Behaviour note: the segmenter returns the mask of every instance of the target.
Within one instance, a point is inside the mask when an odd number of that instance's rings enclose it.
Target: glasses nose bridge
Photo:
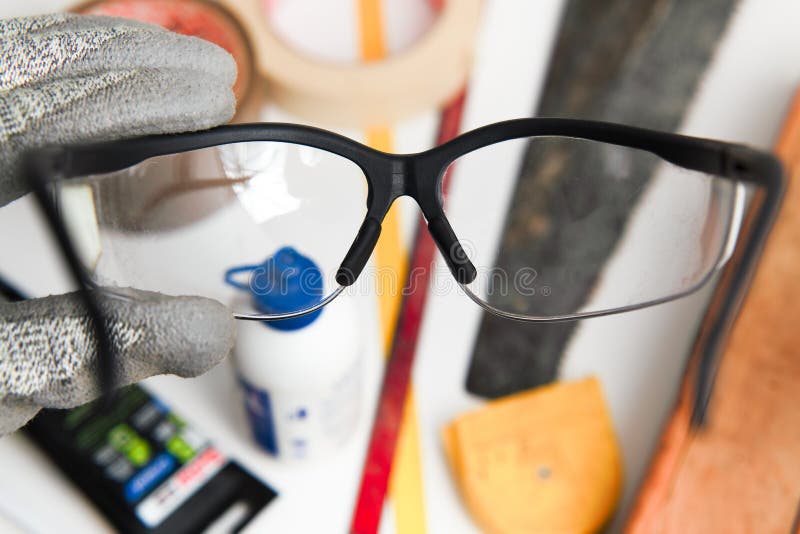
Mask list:
[[[418,155],[389,155],[378,165],[374,165],[368,175],[372,188],[368,213],[354,241],[342,262],[336,276],[337,282],[344,287],[353,284],[365,265],[377,242],[381,232],[381,224],[395,200],[404,196],[413,197],[423,214],[430,234],[443,256],[452,274],[458,282],[463,284],[472,283],[478,272],[467,256],[446,217],[443,209],[440,185],[440,178],[437,174],[438,165],[425,164]]]
[[[370,211],[372,216],[378,216],[381,221],[395,201],[402,197],[409,197],[413,199],[426,219],[434,218],[442,214],[442,199],[437,187],[437,178],[431,168],[423,163],[416,154],[392,154],[388,160],[384,162],[380,176],[373,183],[377,194]]]
[[[412,155],[391,155],[385,170],[382,174],[384,178],[382,186],[386,189],[388,194],[385,196],[387,204],[385,208],[387,212],[395,200],[401,197],[406,196],[413,198],[419,203],[418,196],[417,175]]]
[[[443,215],[441,196],[437,191],[436,178],[430,171],[420,167],[419,162],[414,154],[392,154],[388,160],[384,161],[380,171],[372,180],[373,192],[374,196],[370,204],[368,216],[382,222],[396,200],[402,197],[408,197],[414,200],[426,221]]]
[[[417,155],[396,155],[390,161],[389,184],[390,194],[384,215],[397,198],[407,196],[414,199],[423,215],[430,235],[439,249],[453,275],[459,283],[470,283],[476,278],[477,271],[463,249],[444,212],[441,185],[441,177],[445,172],[439,162],[432,164]]]

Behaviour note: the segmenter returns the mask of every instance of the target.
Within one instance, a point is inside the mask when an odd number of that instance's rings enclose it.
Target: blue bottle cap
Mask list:
[[[253,304],[259,312],[276,314],[293,312],[309,308],[321,302],[323,295],[323,280],[321,271],[316,264],[293,248],[287,246],[278,250],[262,264],[242,266],[229,269],[224,276],[227,284],[250,293]],[[295,330],[306,326],[316,320],[321,310],[296,318],[265,322],[266,325],[279,330]],[[234,276],[246,272],[250,274],[248,284],[235,281]]]

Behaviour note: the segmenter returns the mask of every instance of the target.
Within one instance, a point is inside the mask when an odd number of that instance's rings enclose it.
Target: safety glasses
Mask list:
[[[257,124],[225,126],[202,132],[146,137],[86,145],[49,147],[29,155],[26,166],[34,187],[79,282],[112,293],[121,287],[212,297],[230,306],[237,318],[268,321],[294,319],[319,311],[345,290],[399,291],[407,282],[368,267],[368,260],[380,235],[382,220],[395,200],[407,195],[416,201],[449,272],[446,280],[437,273],[431,291],[461,291],[488,312],[520,321],[551,322],[607,315],[643,308],[682,297],[705,285],[732,256],[747,204],[755,209],[753,229],[741,263],[742,276],[734,290],[739,299],[779,205],[783,187],[782,167],[772,155],[739,145],[606,123],[564,119],[521,119],[485,126],[425,152],[403,155],[382,153],[328,131],[290,124]],[[512,251],[499,250],[499,237],[486,230],[487,209],[500,194],[492,175],[509,162],[544,192],[532,212],[524,233],[501,241],[514,244]],[[621,235],[611,256],[592,254],[592,243],[603,244],[610,234]],[[446,173],[454,176],[453,203],[445,202],[441,186]],[[581,299],[567,298],[577,280],[592,285]],[[494,268],[499,253],[513,258],[511,270]],[[736,311],[732,301],[727,319]]]

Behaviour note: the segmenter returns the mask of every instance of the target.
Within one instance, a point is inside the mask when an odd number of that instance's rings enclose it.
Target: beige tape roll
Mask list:
[[[481,0],[447,0],[432,26],[412,47],[385,60],[359,65],[343,65],[316,60],[296,50],[281,40],[272,29],[263,7],[263,0],[216,0],[236,15],[246,31],[255,51],[257,68],[265,79],[269,95],[275,103],[299,117],[323,124],[359,127],[389,123],[441,105],[457,93],[466,81],[472,61],[473,44],[479,21]]]

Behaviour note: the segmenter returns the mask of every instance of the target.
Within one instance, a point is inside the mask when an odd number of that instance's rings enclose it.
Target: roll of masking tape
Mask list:
[[[245,97],[250,93],[263,91],[262,85],[266,86],[267,97],[284,109],[301,118],[326,125],[360,127],[385,124],[440,106],[453,97],[465,83],[470,67],[482,0],[445,0],[429,30],[408,49],[379,61],[350,65],[316,59],[294,48],[279,37],[269,20],[269,2],[265,0],[88,0],[78,4],[72,11],[84,13],[115,15],[156,23],[178,32],[205,38],[220,45],[235,56],[239,73],[235,89],[240,106],[239,120],[243,120],[242,107],[252,107]]]
[[[254,60],[250,44],[241,24],[229,10],[209,0],[86,0],[72,7],[70,11],[83,14],[115,16],[156,24],[175,32],[205,39],[223,48],[231,54],[236,62],[238,73],[234,89],[238,105],[247,99],[253,80]]]
[[[472,48],[479,20],[481,0],[449,0],[445,2],[428,32],[407,50],[380,61],[350,65],[321,61],[299,52],[279,38],[269,23],[265,0],[215,0],[235,14],[244,28],[255,51],[257,68],[266,81],[267,91],[274,102],[299,117],[330,125],[359,127],[390,123],[413,114],[440,106],[456,94],[466,81],[472,60]]]

